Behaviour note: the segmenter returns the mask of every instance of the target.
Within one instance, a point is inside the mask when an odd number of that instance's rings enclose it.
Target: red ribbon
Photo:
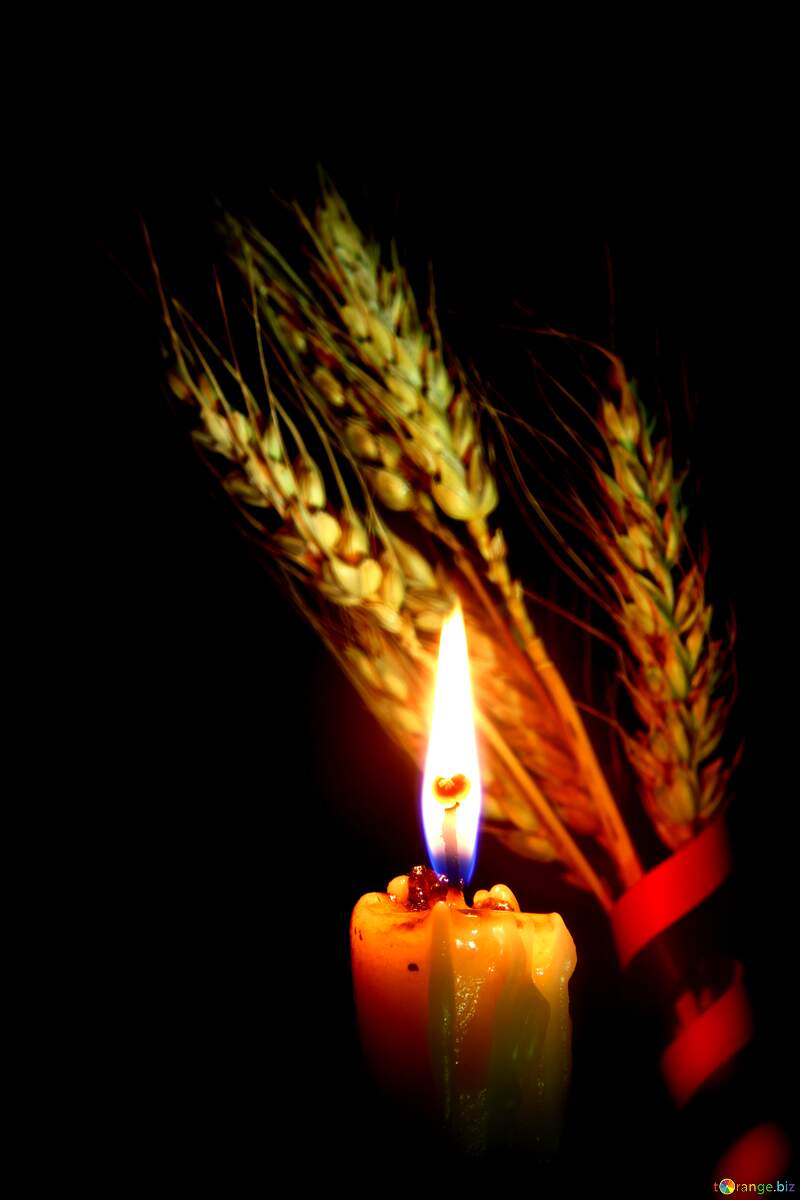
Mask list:
[[[720,1180],[726,1177],[733,1178],[735,1182],[754,1183],[777,1180],[790,1166],[792,1150],[786,1135],[779,1125],[771,1122],[762,1124],[750,1130],[733,1144],[720,1159],[715,1170],[714,1179]]]
[[[731,857],[723,820],[719,820],[643,877],[620,898],[610,916],[620,963],[625,968],[640,950],[708,898],[724,882],[731,870]],[[736,963],[735,977],[729,988],[708,1008],[687,1021],[661,1057],[662,1074],[676,1106],[683,1107],[715,1071],[746,1046],[753,1034],[751,1009],[742,981],[742,964]],[[728,1149],[717,1166],[717,1179],[726,1176],[758,1182],[779,1176],[790,1159],[790,1148],[780,1125],[764,1124],[749,1131]]]
[[[720,1067],[747,1044],[753,1033],[750,1005],[742,982],[742,966],[737,962],[734,982],[718,1000],[684,1027],[663,1054],[661,1064],[663,1076],[676,1106],[683,1107],[706,1080]]]
[[[620,961],[624,968],[640,950],[658,935],[708,898],[724,881],[731,869],[731,856],[723,822],[718,820],[666,860],[647,873],[620,898],[611,914],[611,921]]]
[[[723,821],[717,820],[699,835],[643,877],[616,904],[611,920],[620,962],[624,967],[652,940],[703,902],[723,883],[731,868],[731,857]],[[686,1104],[709,1076],[746,1045],[752,1035],[752,1022],[748,1000],[742,984],[741,965],[737,963],[735,978],[729,989],[707,1009],[688,1020],[662,1057],[662,1072],[675,1104],[680,1107]]]

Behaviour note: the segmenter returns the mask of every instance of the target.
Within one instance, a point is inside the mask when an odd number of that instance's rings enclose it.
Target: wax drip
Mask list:
[[[408,874],[408,895],[406,903],[406,907],[412,911],[420,911],[431,908],[440,900],[446,900],[448,895],[448,878],[444,875],[439,875],[428,866],[414,866]]]

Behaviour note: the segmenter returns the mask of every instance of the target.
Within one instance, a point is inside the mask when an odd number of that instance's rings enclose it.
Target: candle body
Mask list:
[[[410,911],[384,893],[370,893],[358,902],[351,921],[351,946],[355,993],[362,1043],[376,1076],[387,1089],[445,1123],[461,1146],[477,1152],[500,1144],[537,1150],[546,1156],[555,1148],[571,1066],[571,1028],[568,1005],[568,982],[576,962],[574,943],[558,913],[541,915],[460,906],[442,901],[420,912]]]

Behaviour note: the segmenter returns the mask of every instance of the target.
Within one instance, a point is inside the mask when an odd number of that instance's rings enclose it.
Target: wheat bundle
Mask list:
[[[242,369],[232,338],[221,351],[158,282],[171,359],[171,389],[197,416],[196,442],[252,531],[280,569],[294,597],[382,724],[418,764],[424,755],[436,635],[457,591],[467,616],[484,774],[486,828],[523,856],[561,864],[573,882],[592,891],[604,908],[642,873],[639,861],[573,698],[534,627],[503,530],[493,518],[499,491],[482,425],[486,397],[444,345],[432,301],[425,321],[394,249],[389,267],[383,265],[379,249],[365,240],[336,192],[326,183],[314,223],[297,210],[308,248],[308,267],[301,273],[256,229],[230,217],[224,222],[229,254],[242,282],[258,370]],[[730,703],[719,697],[721,646],[709,638],[710,612],[704,600],[702,563],[682,567],[683,521],[667,443],[653,447],[642,410],[618,360],[612,356],[612,396],[603,396],[597,420],[613,471],[596,471],[597,492],[579,507],[587,528],[602,554],[626,657],[628,689],[644,726],[623,736],[645,806],[666,845],[676,847],[719,806],[732,764],[709,758],[722,732]]]

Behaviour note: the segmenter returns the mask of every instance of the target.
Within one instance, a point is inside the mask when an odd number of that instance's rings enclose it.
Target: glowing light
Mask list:
[[[422,818],[429,855],[434,868],[439,873],[448,874],[448,848],[457,850],[458,864],[461,876],[468,883],[474,869],[481,809],[481,786],[466,635],[461,605],[457,603],[453,611],[445,620],[442,626],[429,741],[422,786]],[[446,824],[449,846],[445,843]]]

